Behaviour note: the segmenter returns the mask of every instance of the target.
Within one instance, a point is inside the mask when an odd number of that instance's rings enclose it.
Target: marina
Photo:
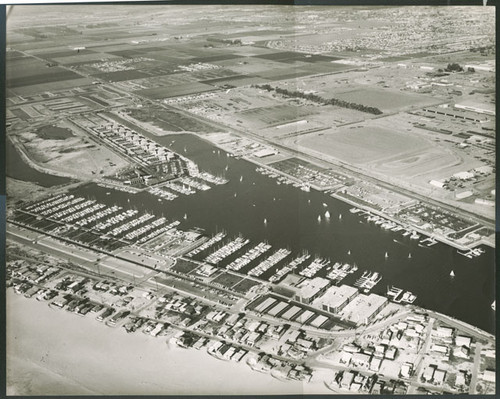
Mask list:
[[[226,268],[234,271],[238,271],[268,251],[272,246],[266,243],[261,242],[247,252],[239,258],[230,263]]]
[[[100,203],[107,204],[108,208],[116,207],[115,212],[96,220],[85,227],[97,232],[97,236],[82,233],[79,238],[105,248],[116,248],[126,244],[120,240],[102,241],[98,238],[127,219],[138,218],[132,206],[145,206],[161,216],[163,212],[170,221],[181,220],[185,231],[200,226],[209,236],[218,234],[222,225],[229,236],[243,235],[253,242],[259,243],[263,234],[269,245],[278,248],[289,248],[296,257],[304,250],[321,254],[321,258],[329,258],[341,263],[355,263],[365,269],[370,266],[372,256],[365,259],[360,254],[367,251],[374,254],[380,253],[379,247],[387,248],[381,255],[388,251],[390,255],[382,271],[387,284],[402,285],[401,278],[391,278],[391,268],[404,268],[408,274],[403,279],[407,287],[418,296],[417,302],[442,311],[459,314],[467,313],[467,307],[457,306],[447,311],[443,298],[455,288],[443,288],[426,295],[422,281],[425,274],[416,269],[409,269],[405,264],[399,265],[403,257],[407,261],[425,262],[429,269],[427,273],[435,273],[439,268],[437,264],[449,265],[446,275],[450,274],[451,267],[468,270],[460,275],[460,279],[470,276],[469,268],[458,259],[477,260],[482,265],[487,265],[491,256],[491,251],[486,250],[482,256],[470,258],[462,256],[443,262],[441,255],[437,256],[435,251],[442,252],[442,244],[432,245],[432,251],[425,255],[423,251],[430,251],[413,243],[417,240],[408,240],[413,231],[404,229],[392,232],[382,229],[377,225],[359,224],[359,217],[366,221],[366,212],[349,206],[335,199],[325,201],[322,194],[314,191],[307,193],[289,185],[279,185],[262,175],[256,188],[262,200],[253,200],[257,207],[248,204],[248,198],[235,197],[234,193],[239,193],[258,178],[258,174],[252,172],[251,164],[230,157],[229,180],[236,178],[236,185],[231,181],[216,188],[187,197],[193,199],[182,204],[176,200],[168,201],[169,209],[166,213],[162,205],[148,193],[138,193],[129,198],[120,197],[113,189],[108,196],[109,189],[95,185],[84,186],[68,194],[86,200],[90,197]],[[210,145],[192,136],[152,137],[169,146],[174,141],[172,147],[183,146],[183,142],[189,143],[188,148],[196,149],[198,156],[196,160],[202,170],[207,170],[213,175],[221,173],[227,164],[226,158],[219,161],[212,152]],[[326,213],[323,204],[344,215],[342,228],[346,231],[369,231],[372,243],[361,246],[357,243],[336,235],[335,249],[331,245],[324,232],[327,228],[333,236],[338,228],[334,223],[316,225],[315,215]],[[253,215],[270,206],[273,211],[273,230],[262,230],[264,215],[255,223],[243,216],[242,209],[248,209],[249,215]],[[210,211],[202,212],[190,206],[201,193],[209,196]],[[297,228],[298,234],[306,229],[315,233],[302,239],[299,246],[290,232]],[[300,218],[286,210],[295,208],[299,202],[304,204]],[[182,233],[175,226],[168,234],[172,237]],[[481,313],[469,313],[470,320],[478,319]],[[327,276],[326,266],[317,272],[321,276]],[[483,284],[479,280],[465,290],[473,292],[475,284]],[[136,241],[143,245],[143,238],[149,236],[147,232]],[[189,219],[182,219],[189,207],[190,211]],[[349,251],[353,254],[351,259],[343,259]],[[352,285],[354,280],[348,275],[345,279]],[[374,292],[386,294],[377,287],[373,288]],[[447,281],[440,281],[438,285],[446,287]],[[491,300],[485,303],[485,308],[490,309]],[[239,177],[245,175],[245,179],[240,184]],[[485,313],[484,323],[491,317]],[[224,202],[226,197],[231,197],[230,202]],[[210,148],[209,153],[201,149]],[[228,203],[232,206],[221,206]]]
[[[357,279],[355,283],[354,282],[354,286],[360,288],[364,293],[368,293],[370,291],[382,280],[382,276],[377,272],[375,272],[365,271],[361,277]]]
[[[216,251],[206,257],[205,261],[216,265],[224,259],[249,243],[250,241],[249,239],[245,239],[242,237],[238,237],[231,241]]]
[[[260,276],[269,269],[287,257],[290,253],[292,252],[286,249],[280,249],[260,263],[254,268],[247,273],[252,276],[258,277]]]
[[[295,270],[297,267],[310,258],[310,256],[306,251],[305,253],[298,257],[282,268],[276,271],[276,273],[272,275],[268,280],[272,283],[277,282],[280,280],[289,273]]]
[[[299,273],[301,275],[310,278],[314,277],[318,272],[326,267],[330,264],[329,260],[316,257],[307,267],[302,269]]]

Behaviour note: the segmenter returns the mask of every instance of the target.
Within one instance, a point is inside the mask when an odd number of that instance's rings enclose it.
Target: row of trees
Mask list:
[[[306,93],[298,91],[292,91],[278,87],[274,88],[268,84],[258,86],[257,84],[257,88],[265,90],[269,92],[274,91],[277,93],[286,97],[295,98],[302,98],[319,104],[326,105],[331,105],[355,110],[376,115],[379,115],[383,113],[379,108],[373,107],[334,98],[328,99],[323,98],[315,94],[311,93]]]

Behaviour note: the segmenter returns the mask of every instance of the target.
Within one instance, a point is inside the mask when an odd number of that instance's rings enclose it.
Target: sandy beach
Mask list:
[[[294,381],[282,382],[269,375],[252,371],[245,363],[226,362],[215,359],[202,350],[172,348],[167,345],[164,337],[155,338],[141,333],[126,334],[124,330],[110,328],[98,322],[90,315],[84,318],[64,311],[49,308],[46,303],[18,296],[9,289],[7,296],[7,393],[11,395],[48,395],[103,394],[107,395],[142,394],[278,394],[332,393],[320,382],[305,384]]]

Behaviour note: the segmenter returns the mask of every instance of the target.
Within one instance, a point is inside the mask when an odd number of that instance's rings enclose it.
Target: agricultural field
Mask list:
[[[218,129],[191,117],[184,115],[177,111],[163,107],[157,107],[153,106],[146,109],[130,109],[126,110],[131,117],[141,122],[149,123],[165,131],[178,132],[191,132],[202,133],[212,131],[217,131]]]
[[[73,72],[54,66],[51,67],[39,60],[31,58],[19,58],[9,62],[6,71],[6,88],[14,88],[33,85],[49,83],[82,78],[81,76]]]
[[[211,91],[214,90],[214,87],[203,83],[193,82],[194,83],[189,83],[170,86],[159,87],[155,88],[139,90],[134,93],[151,99],[163,99],[168,98],[188,95]]]

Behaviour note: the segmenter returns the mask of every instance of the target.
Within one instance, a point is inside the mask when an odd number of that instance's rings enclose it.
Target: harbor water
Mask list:
[[[300,255],[304,250],[313,256],[331,259],[332,263],[337,262],[356,264],[360,270],[357,274],[348,276],[342,283],[353,284],[358,274],[364,270],[375,271],[381,274],[382,279],[371,292],[385,295],[389,286],[395,286],[410,291],[418,297],[414,304],[446,314],[490,332],[494,331],[494,311],[490,308],[494,298],[494,250],[489,248],[479,257],[470,259],[458,253],[453,247],[440,243],[429,247],[419,246],[419,240],[412,240],[398,232],[387,231],[374,224],[367,222],[362,216],[350,213],[350,205],[314,190],[306,192],[290,185],[278,185],[276,180],[255,172],[257,166],[245,160],[232,158],[209,143],[193,135],[177,135],[158,137],[151,134],[150,138],[195,161],[201,170],[226,177],[229,183],[187,196],[181,195],[176,200],[159,202],[158,198],[148,193],[128,194],[117,192],[105,195],[111,190],[92,184],[77,189],[79,195],[92,196],[103,203],[131,206],[181,222],[181,229],[202,228],[208,236],[224,230],[230,238],[240,235],[251,240],[249,247],[265,240],[273,246],[272,251],[282,248],[289,248],[294,256]],[[323,269],[317,276],[324,276],[327,270]],[[271,274],[276,269],[271,269],[265,276]],[[324,217],[327,210],[331,217]],[[452,270],[456,276],[449,276]]]
[[[311,255],[331,259],[331,264],[338,262],[356,264],[359,270],[341,282],[352,285],[364,270],[378,272],[383,278],[371,292],[385,295],[389,286],[393,286],[410,291],[418,297],[413,304],[446,314],[493,333],[495,324],[494,315],[491,305],[495,298],[494,249],[484,247],[486,253],[471,259],[459,254],[453,247],[440,243],[428,247],[419,245],[419,240],[413,240],[399,232],[385,230],[348,210],[353,206],[316,191],[306,192],[290,185],[278,184],[276,180],[255,172],[257,166],[245,160],[232,158],[226,153],[194,135],[173,135],[158,137],[151,134],[150,138],[195,161],[201,170],[230,179],[228,183],[191,195],[181,195],[173,201],[158,201],[158,197],[148,193],[128,194],[90,184],[76,188],[74,193],[95,199],[106,204],[132,207],[174,220],[179,220],[181,229],[201,228],[208,236],[224,230],[228,237],[243,236],[251,241],[246,250],[264,240],[272,245],[272,253],[282,247],[291,250],[294,257],[306,251]],[[275,272],[277,266],[264,273],[263,278]],[[325,276],[327,272],[325,267],[316,276]]]

